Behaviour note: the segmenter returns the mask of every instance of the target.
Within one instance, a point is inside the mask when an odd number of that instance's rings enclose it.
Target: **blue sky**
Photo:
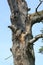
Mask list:
[[[12,39],[11,41],[12,37],[11,34],[12,34],[10,29],[8,29],[8,27],[11,23],[10,22],[10,13],[11,15],[10,11],[7,1],[8,0],[0,0],[0,65],[4,65],[2,64],[7,65],[13,65],[13,58],[12,57],[7,60],[4,59],[11,55],[10,49],[12,46]],[[38,54],[38,49],[41,48],[39,47],[43,45],[42,39],[39,39],[38,41],[33,44],[35,44],[34,47],[36,60],[35,65],[43,65],[43,55],[39,53]],[[39,2],[39,0],[26,0],[28,5],[29,8],[30,6],[31,10],[29,13],[31,13],[35,12],[35,8],[36,8]],[[35,35],[42,33],[40,31],[42,27],[43,29],[43,24],[42,23],[39,23],[35,24],[32,28],[32,32],[33,36],[37,36]],[[43,2],[42,4],[39,8],[38,11],[43,10]]]

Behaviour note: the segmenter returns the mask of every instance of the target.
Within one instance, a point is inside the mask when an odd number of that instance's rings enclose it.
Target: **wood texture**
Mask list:
[[[14,65],[35,65],[35,56],[34,52],[33,43],[38,40],[38,39],[43,37],[43,34],[39,35],[34,38],[33,39],[32,31],[32,27],[35,23],[39,22],[37,23],[42,22],[43,18],[43,11],[37,12],[39,13],[28,14],[28,11],[31,9],[27,7],[27,4],[25,0],[8,0],[8,2],[11,12],[10,21],[11,19],[11,24],[12,25],[8,26],[12,31],[12,41],[13,43],[11,51],[13,55],[13,57]]]

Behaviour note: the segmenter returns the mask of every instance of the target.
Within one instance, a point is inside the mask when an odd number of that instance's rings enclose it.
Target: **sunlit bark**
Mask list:
[[[8,3],[10,7],[11,13],[10,19],[11,21],[11,26],[7,26],[12,30],[12,40],[13,44],[11,49],[10,49],[13,55],[14,63],[14,65],[35,65],[35,59],[34,52],[33,43],[37,41],[38,39],[43,37],[43,34],[41,34],[33,38],[32,31],[32,27],[35,23],[40,22],[42,22],[43,18],[43,11],[37,12],[39,13],[28,14],[28,11],[31,9],[27,7],[27,4],[25,0],[8,0]]]

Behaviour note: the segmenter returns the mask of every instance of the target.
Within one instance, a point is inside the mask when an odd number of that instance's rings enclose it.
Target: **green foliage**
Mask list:
[[[39,53],[42,53],[43,55],[43,46],[41,46],[40,50],[39,48]]]

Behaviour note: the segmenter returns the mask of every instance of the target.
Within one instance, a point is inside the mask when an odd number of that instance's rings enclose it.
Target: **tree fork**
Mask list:
[[[13,61],[14,61],[14,65],[35,65],[35,55],[34,55],[34,48],[33,48],[33,43],[36,42],[39,38],[42,38],[43,36],[42,34],[41,35],[39,35],[33,38],[33,35],[32,35],[32,26],[33,26],[33,24],[37,23],[37,22],[42,22],[41,20],[43,20],[43,11],[38,12],[40,15],[38,15],[37,13],[30,14],[30,15],[28,14],[28,10],[30,10],[30,9],[28,9],[27,4],[25,0],[8,0],[8,3],[10,7],[10,10],[11,10],[11,18],[10,19],[11,19],[11,26],[8,26],[12,31],[13,34],[12,34],[12,42],[13,42],[12,48],[10,50],[12,52],[12,55],[13,55]],[[17,13],[15,14],[15,12]],[[17,16],[15,17],[15,15]],[[24,29],[26,29],[24,30]],[[17,31],[15,32],[15,31]],[[28,9],[28,10],[27,9]],[[18,11],[18,12],[17,12]],[[29,15],[29,16],[28,16]],[[16,20],[17,19],[17,20]]]

